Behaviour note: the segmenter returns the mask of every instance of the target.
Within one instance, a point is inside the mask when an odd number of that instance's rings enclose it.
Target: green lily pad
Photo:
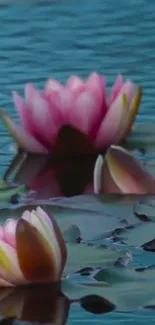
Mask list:
[[[128,199],[124,197],[124,202],[122,196],[118,196],[118,199],[114,198],[114,203],[111,199],[109,203],[110,196],[103,196],[89,195],[87,196],[79,196],[71,198],[61,198],[49,200],[32,200],[27,203],[16,206],[12,206],[7,208],[1,209],[2,214],[4,219],[12,217],[16,218],[21,216],[25,209],[33,209],[39,205],[50,215],[48,216],[53,215],[57,221],[58,224],[63,232],[67,230],[72,224],[80,230],[81,237],[84,241],[89,240],[96,240],[101,239],[108,238],[115,229],[122,229],[129,225],[135,225],[140,222],[133,212],[133,207],[138,198],[136,197]]]
[[[126,229],[124,231],[122,230],[121,234],[118,235],[118,239],[126,244],[130,246],[138,247],[142,247],[145,243],[152,241],[155,239],[155,223],[151,222],[147,223],[143,223],[134,228]]]
[[[82,244],[74,243],[68,243],[67,246],[68,253],[68,257],[66,266],[65,270],[65,274],[72,273],[86,267],[90,267],[94,268],[111,266],[115,264],[119,258],[125,258],[127,253],[122,251],[117,250],[109,247],[103,246],[104,245],[99,246],[91,244],[81,243]]]
[[[20,202],[20,198],[23,198],[27,196],[29,192],[28,188],[23,185],[11,185],[6,183],[2,181],[0,183],[0,206],[2,206],[2,207],[6,205],[13,204],[11,203],[16,203]]]
[[[95,280],[91,280],[90,282],[83,282],[78,284],[72,283],[69,279],[62,281],[62,290],[65,295],[71,300],[80,299],[83,297],[90,295],[97,295],[100,297],[102,297],[116,306],[117,310],[123,312],[132,311],[151,305],[155,304],[154,294],[155,286],[155,270],[150,269],[142,272],[137,272],[130,268],[128,270],[120,268],[114,267],[116,268],[110,268],[106,270],[100,271],[100,276],[99,281]],[[96,280],[98,277],[96,273]],[[101,277],[101,271],[102,273],[102,280]]]

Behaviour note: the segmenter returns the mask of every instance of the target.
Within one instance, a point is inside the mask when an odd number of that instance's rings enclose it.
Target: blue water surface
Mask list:
[[[107,76],[109,88],[119,72],[124,74],[126,78],[132,78],[135,82],[143,85],[145,89],[139,120],[155,121],[155,81],[155,0],[107,0],[76,0],[34,1],[29,0],[25,1],[15,1],[0,3],[0,104],[13,118],[18,119],[12,101],[11,90],[17,90],[23,95],[24,83],[28,82],[33,83],[42,89],[47,78],[52,77],[64,82],[73,73],[85,78],[91,71],[96,71]],[[145,312],[128,314],[112,313],[106,316],[93,316],[75,304],[70,312],[68,324],[125,324],[154,324],[154,312]],[[11,141],[5,128],[0,121],[1,134],[0,147],[0,174],[3,174],[14,153],[10,149]]]

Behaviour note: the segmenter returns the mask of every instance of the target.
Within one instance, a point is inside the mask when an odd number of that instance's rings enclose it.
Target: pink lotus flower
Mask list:
[[[143,166],[140,162],[124,149],[120,147],[112,145],[107,151],[105,158],[100,155],[97,159],[94,170],[94,189],[95,193],[112,193],[135,194],[155,194],[155,180]]]
[[[72,76],[67,82],[65,86],[61,85],[57,80],[49,79],[42,93],[32,85],[28,83],[25,87],[25,101],[21,98],[17,92],[13,92],[13,99],[21,120],[23,128],[15,124],[4,111],[1,111],[1,116],[11,135],[17,143],[18,147],[26,151],[36,153],[49,153],[53,152],[60,131],[66,126],[70,126],[87,137],[92,145],[93,149],[98,151],[111,145],[119,143],[126,138],[131,129],[137,114],[142,94],[142,90],[139,86],[138,90],[136,86],[131,80],[124,81],[122,74],[118,76],[115,83],[110,96],[107,95],[106,84],[105,78],[96,73],[92,73],[87,80],[83,80],[76,76]],[[85,151],[82,140],[79,145],[72,134],[68,136],[69,140],[73,140],[75,150],[82,150]],[[68,151],[70,148],[70,141],[68,144]]]
[[[0,257],[1,261],[0,270],[0,286],[10,286],[23,285],[33,283],[39,283],[56,282],[60,280],[66,262],[67,254],[66,246],[60,230],[56,222],[53,218],[49,218],[47,214],[38,206],[36,210],[31,212],[25,211],[22,216],[18,221],[12,219],[8,219],[3,226],[0,227]]]

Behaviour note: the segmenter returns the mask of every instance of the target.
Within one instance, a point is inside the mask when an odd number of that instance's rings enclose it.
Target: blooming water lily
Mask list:
[[[99,155],[96,162],[94,170],[94,191],[97,193],[112,193],[135,194],[155,194],[155,180],[137,159],[132,156],[128,151],[121,147],[112,145],[107,151],[104,159],[101,155]]]
[[[23,285],[33,283],[41,283],[56,282],[60,280],[67,258],[67,250],[60,230],[55,220],[47,215],[39,206],[31,212],[25,211],[19,220],[8,219],[3,226],[0,227],[0,286],[10,286]]]
[[[1,116],[12,137],[14,138],[19,148],[28,152],[39,153],[53,153],[59,133],[67,126],[71,127],[71,132],[68,136],[69,141],[73,140],[73,146],[75,151],[80,150],[85,152],[84,143],[90,141],[89,149],[99,151],[110,146],[112,144],[117,144],[126,138],[131,129],[138,111],[139,106],[142,95],[142,89],[129,80],[125,81],[122,75],[118,76],[109,97],[107,94],[106,81],[104,77],[96,73],[92,73],[85,81],[76,76],[69,78],[65,86],[53,79],[48,80],[42,93],[31,84],[25,84],[25,100],[23,100],[17,92],[13,91],[13,100],[20,117],[22,127],[16,125],[10,117],[5,112],[1,110]],[[82,135],[80,145],[76,138],[76,132]],[[70,143],[67,139],[67,143],[63,147],[70,149]]]

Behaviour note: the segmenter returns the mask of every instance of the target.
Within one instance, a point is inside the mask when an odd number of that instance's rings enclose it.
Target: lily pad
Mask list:
[[[89,282],[77,284],[73,283],[68,280],[64,280],[62,283],[62,290],[66,296],[70,299],[80,299],[83,297],[90,295],[97,295],[104,298],[110,303],[116,306],[117,310],[123,312],[132,311],[151,305],[155,303],[154,295],[155,285],[155,271],[150,269],[139,273],[134,270],[130,268],[128,270],[120,268],[114,267],[116,268],[110,268],[99,272],[98,275],[96,273],[96,280],[92,280]],[[102,272],[102,279],[101,277],[101,273]]]
[[[25,209],[33,209],[37,206],[40,205],[49,215],[53,215],[56,219],[60,227],[63,232],[72,225],[76,226],[80,230],[81,237],[84,241],[89,240],[96,240],[101,239],[108,238],[115,229],[122,229],[130,225],[136,225],[140,222],[133,212],[134,203],[138,201],[138,197],[133,197],[118,196],[114,197],[114,200],[108,196],[87,195],[85,196],[79,196],[71,198],[60,198],[48,200],[28,200],[16,206],[11,206],[0,210],[3,216],[3,220],[12,217],[16,218],[21,216],[21,215]]]
[[[154,196],[132,195],[85,195],[68,198],[56,198],[49,200],[34,200],[30,197],[25,198],[18,204],[11,204],[6,206],[8,207],[1,208],[2,222],[8,218],[19,218],[26,209],[33,209],[40,205],[49,215],[53,215],[57,221],[66,239],[67,240],[75,242],[77,238],[84,241],[93,241],[110,238],[121,240],[126,242],[126,244],[140,246],[149,241],[154,239],[154,228],[155,224],[148,226],[144,221],[153,219],[154,215],[154,206],[155,198]]]
[[[135,204],[134,211],[135,215],[140,219],[145,221],[155,221],[155,197],[145,197]]]
[[[111,266],[115,264],[119,258],[126,258],[126,252],[121,251],[102,245],[99,246],[91,244],[87,244],[81,243],[82,244],[74,243],[67,243],[68,258],[65,270],[65,274],[72,273],[81,269],[84,267],[90,267],[94,268]]]
[[[155,223],[151,222],[147,223],[143,223],[137,226],[132,228],[126,229],[119,234],[117,238],[119,239],[117,240],[123,241],[125,244],[136,247],[141,247],[148,242],[149,242],[155,239]]]
[[[0,206],[5,207],[3,206],[8,206],[10,203],[10,205],[19,203],[21,199],[22,199],[28,195],[29,193],[29,191],[27,187],[23,185],[12,185],[5,183],[7,182],[0,181]]]

